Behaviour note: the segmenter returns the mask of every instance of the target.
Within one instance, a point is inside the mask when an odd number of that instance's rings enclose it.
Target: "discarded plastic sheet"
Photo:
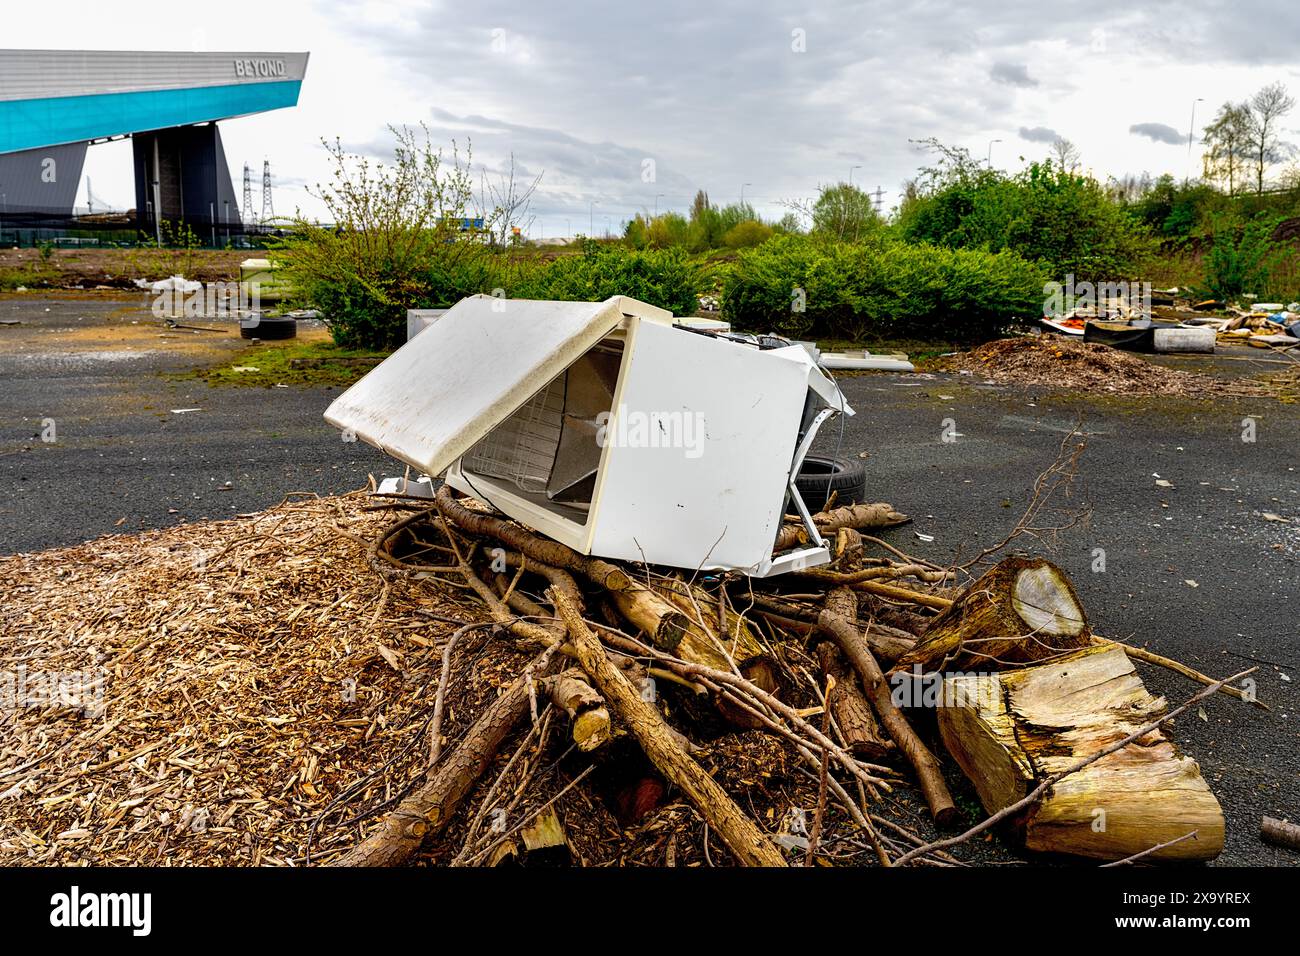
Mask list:
[[[819,428],[835,413],[853,414],[837,387],[801,346],[764,348],[675,327],[671,313],[620,295],[601,302],[533,301],[474,296],[458,303],[340,396],[325,413],[326,420],[428,475],[446,474],[446,483],[584,554],[692,569],[740,570],[760,577],[827,562],[830,556],[792,482]],[[800,514],[812,546],[773,558],[774,541],[787,512]]]

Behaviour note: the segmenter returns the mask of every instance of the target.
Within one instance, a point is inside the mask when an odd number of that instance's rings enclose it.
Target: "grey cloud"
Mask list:
[[[807,197],[818,185],[845,179],[850,165],[862,164],[853,181],[894,190],[923,163],[907,141],[932,136],[984,152],[984,142],[1010,128],[1032,143],[1051,143],[1059,133],[1044,127],[1020,127],[1030,117],[1015,113],[1022,98],[1040,98],[1069,84],[1068,70],[1050,74],[1040,63],[1044,16],[1070,56],[1094,57],[1093,43],[1103,40],[1107,57],[1140,58],[1152,89],[1161,88],[1163,67],[1174,62],[1254,62],[1245,33],[1233,33],[1231,53],[1214,49],[1215,36],[1227,20],[1253,21],[1215,8],[1208,0],[1188,0],[1177,10],[1166,0],[1143,12],[1120,0],[1098,0],[1084,7],[1009,0],[993,9],[944,0],[905,10],[879,2],[831,0],[804,11],[773,0],[663,0],[659,4],[597,7],[571,0],[542,4],[484,0],[475,4],[417,10],[401,22],[346,16],[350,43],[367,43],[392,60],[416,90],[426,91],[435,137],[473,137],[475,160],[497,169],[513,149],[517,162],[546,172],[536,205],[584,222],[591,201],[622,219],[645,207],[686,209],[695,190],[703,187],[716,202],[735,202],[741,190],[766,215],[780,215],[779,200]],[[1175,23],[1179,45],[1139,41]],[[657,162],[657,182],[642,183],[639,162],[648,156]],[[1271,17],[1297,21],[1289,36],[1300,33],[1300,13],[1281,12],[1273,0]],[[806,53],[791,50],[794,30],[805,31]],[[375,125],[413,119],[376,112]]]
[[[1147,122],[1132,125],[1128,128],[1130,133],[1146,137],[1156,142],[1174,145],[1179,145],[1186,141],[1184,136],[1172,127],[1164,123]]]
[[[1031,142],[1044,143],[1053,143],[1062,138],[1058,132],[1050,128],[1041,126],[1035,127],[1021,127],[1018,132],[1020,137]]]
[[[1019,87],[1026,88],[1038,86],[1038,82],[1029,75],[1027,64],[999,62],[993,65],[989,72],[990,78],[997,82]]]

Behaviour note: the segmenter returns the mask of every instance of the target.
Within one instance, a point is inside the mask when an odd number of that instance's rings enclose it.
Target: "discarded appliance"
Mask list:
[[[854,414],[836,385],[798,344],[767,348],[675,327],[672,313],[620,295],[601,302],[507,300],[480,295],[464,299],[341,395],[325,412],[326,420],[428,475],[446,474],[446,483],[584,554],[692,569],[727,569],[765,576],[825,563],[831,556],[794,484],[818,429],[835,413]],[[799,513],[811,546],[773,557],[774,544],[786,512]]]
[[[407,313],[407,341],[411,340],[417,334],[442,317],[449,310],[445,309],[409,309]]]

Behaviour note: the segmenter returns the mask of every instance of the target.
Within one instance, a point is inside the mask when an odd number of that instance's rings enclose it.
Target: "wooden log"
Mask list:
[[[746,621],[724,604],[720,615],[717,596],[684,581],[668,580],[655,584],[656,591],[684,615],[687,625],[673,654],[683,660],[722,670],[731,670],[733,661],[745,676],[769,691],[775,689],[775,676],[767,659],[765,650]]]
[[[461,801],[485,770],[510,730],[527,713],[529,702],[529,681],[527,673],[518,678],[488,706],[466,732],[462,742],[435,767],[425,783],[402,800],[361,843],[331,863],[335,866],[395,866],[404,863],[427,838],[445,827]]]
[[[1261,819],[1260,837],[1263,842],[1293,850],[1300,850],[1300,826],[1286,821],[1271,817],[1265,816]]]
[[[579,573],[610,593],[621,614],[636,627],[645,632],[658,647],[672,651],[682,639],[689,622],[683,614],[648,587],[635,580],[619,567],[606,561],[581,554],[558,542],[540,537],[520,526],[490,515],[472,511],[455,500],[449,486],[443,485],[436,494],[433,502],[440,514],[448,521],[469,533],[491,537],[543,564]]]
[[[1068,578],[1057,566],[1045,560],[1014,557],[1003,560],[975,581],[927,626],[918,645],[898,660],[897,668],[919,665],[922,669],[987,671],[1044,660],[1091,643],[1085,613]]]
[[[492,867],[511,861],[520,865],[568,865],[572,860],[566,832],[562,822],[554,807],[546,807],[513,837],[500,843],[487,856],[485,866]]]
[[[844,528],[851,528],[857,531],[890,528],[912,520],[908,516],[895,511],[892,505],[885,503],[873,503],[848,506],[834,509],[829,512],[822,512],[813,516],[814,523],[823,537]],[[774,543],[774,552],[780,552],[809,544],[809,537],[802,524],[790,523],[782,526]]]
[[[851,589],[840,587],[830,592],[818,622],[820,630],[835,641],[854,667],[861,681],[863,690],[888,734],[915,770],[921,790],[938,825],[949,826],[960,816],[945,783],[939,762],[914,732],[906,719],[894,705],[889,687],[878,664],[856,626],[851,623],[856,617],[856,596]]]
[[[547,591],[567,629],[579,662],[620,720],[633,734],[649,759],[666,779],[681,789],[741,865],[785,867],[785,857],[752,820],[743,813],[722,788],[678,743],[667,731],[660,715],[633,687],[624,674],[610,663],[597,637],[586,624],[569,598],[560,588]]]
[[[940,731],[946,746],[975,787],[986,810],[992,814],[1025,798],[1041,781],[1125,738],[1165,712],[1165,700],[1150,696],[1122,647],[1092,646],[1053,661],[1003,673],[955,675],[945,678],[938,713]],[[1193,759],[1181,756],[1163,732],[1155,728],[1135,742],[1101,758],[1057,782],[1044,796],[1013,817],[1013,827],[1028,849],[1115,861],[1158,847],[1146,860],[1207,860],[1222,852],[1224,815]],[[1194,830],[1196,838],[1181,839]]]
[[[553,703],[570,717],[572,738],[580,751],[589,752],[596,749],[608,741],[611,735],[611,724],[610,715],[603,698],[588,684],[583,672],[575,667],[548,678],[543,683],[543,687]]]
[[[871,708],[862,691],[855,673],[845,666],[843,655],[834,642],[830,640],[819,643],[816,652],[823,674],[831,684],[827,697],[827,704],[850,752],[866,760],[877,761],[888,755],[890,748],[888,743],[883,737]]]

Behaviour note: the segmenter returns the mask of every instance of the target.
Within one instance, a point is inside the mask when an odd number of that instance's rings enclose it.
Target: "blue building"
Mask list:
[[[228,53],[31,50],[0,50],[0,224],[54,225],[70,221],[88,145],[131,136],[133,143],[137,226],[152,233],[160,221],[183,221],[197,228],[238,227],[243,220],[221,141],[218,121],[296,105],[307,65],[308,53]]]

